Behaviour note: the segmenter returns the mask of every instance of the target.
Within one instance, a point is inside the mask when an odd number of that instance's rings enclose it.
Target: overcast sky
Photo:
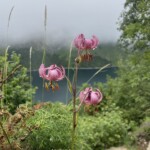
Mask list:
[[[42,37],[44,34],[44,14],[45,4],[47,7],[47,39],[58,39],[56,38],[62,39],[73,38],[79,34],[84,33],[86,37],[90,38],[93,34],[98,36],[99,40],[103,42],[111,41],[116,42],[120,34],[117,30],[117,22],[121,12],[122,12],[125,0],[0,0],[0,41],[2,42],[6,41],[8,18],[11,9],[14,5],[14,9],[12,13],[8,33],[9,40],[17,41],[24,40],[36,37]]]

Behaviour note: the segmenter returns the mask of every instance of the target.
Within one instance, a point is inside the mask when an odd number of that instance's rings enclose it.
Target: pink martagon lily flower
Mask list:
[[[47,80],[52,81],[57,81],[62,80],[65,76],[65,70],[63,66],[59,67],[55,64],[54,64],[49,67],[45,68],[44,64],[41,64],[40,68],[39,69],[39,76]]]
[[[85,39],[84,34],[80,34],[79,36],[74,39],[74,44],[77,49],[82,50],[89,50],[93,49],[93,50],[98,46],[99,42],[98,38],[94,35],[93,34],[92,39]]]
[[[96,89],[95,91],[91,88],[86,88],[85,90],[80,92],[79,97],[80,101],[84,103],[84,104],[93,105],[91,104],[96,105],[101,102],[102,98],[103,98],[102,93],[98,90],[100,89]]]
[[[65,71],[64,67],[60,66],[62,67],[58,67],[58,66],[54,64],[55,65],[51,65],[48,69],[47,79],[51,81],[57,81],[62,80],[65,76]]]

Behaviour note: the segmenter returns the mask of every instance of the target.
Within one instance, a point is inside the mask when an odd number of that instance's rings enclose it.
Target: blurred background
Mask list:
[[[3,50],[6,46],[10,45],[9,52],[15,51],[23,56],[21,61],[28,69],[29,50],[32,45],[32,69],[37,69],[42,61],[42,54],[43,48],[46,48],[46,64],[57,63],[58,65],[63,64],[66,68],[68,61],[68,55],[71,43],[76,36],[81,33],[85,34],[85,38],[91,38],[93,34],[99,38],[100,44],[98,48],[94,53],[99,61],[93,61],[92,63],[84,64],[80,67],[98,67],[102,66],[107,63],[115,64],[115,63],[118,58],[122,53],[119,48],[116,44],[119,37],[121,33],[117,30],[120,16],[122,11],[125,0],[110,1],[102,0],[79,0],[73,1],[65,0],[61,1],[57,0],[38,0],[38,2],[35,0],[21,0],[23,1],[15,0],[7,0],[3,1],[0,1],[0,46]],[[76,51],[73,51],[72,56],[76,55]],[[46,20],[46,33],[45,31],[45,18]],[[46,19],[45,16],[45,6],[46,8]],[[45,33],[47,35],[45,40]]]

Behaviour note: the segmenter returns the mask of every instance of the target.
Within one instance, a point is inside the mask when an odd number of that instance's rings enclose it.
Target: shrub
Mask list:
[[[81,120],[80,118],[79,124],[78,131],[83,140],[90,145],[91,149],[104,149],[114,146],[120,145],[124,143],[124,139],[125,139],[127,135],[127,131],[128,127],[126,123],[124,121],[121,116],[121,112],[117,111],[119,112],[112,111],[112,112],[101,114],[100,114],[97,116],[83,116]]]
[[[52,104],[48,104],[41,109],[40,109],[36,111],[34,116],[28,120],[28,126],[33,126],[33,125],[37,126],[37,129],[33,130],[33,132],[31,133],[27,139],[24,144],[29,146],[31,150],[32,149],[48,150],[55,149],[69,149],[71,148],[71,144],[72,120],[72,111],[69,110],[67,106],[60,103],[56,103]],[[76,139],[77,145],[75,145],[79,148],[82,145],[87,148],[88,146],[85,144],[83,140],[79,141],[79,139]]]
[[[18,109],[16,114],[10,115],[9,119],[3,122],[3,124],[8,135],[10,140],[14,147],[18,146],[23,149],[38,150],[64,149],[70,149],[72,142],[72,109],[64,104],[58,103],[45,103],[40,109],[34,110],[31,108],[30,104],[20,105]],[[120,145],[124,143],[124,139],[129,135],[127,133],[128,127],[126,123],[122,118],[122,113],[119,111],[114,111],[108,112],[105,110],[104,112],[98,113],[92,116],[85,114],[78,117],[76,133],[75,144],[76,149],[86,150],[99,149],[105,149],[116,145]],[[3,147],[9,146],[6,140],[2,142]],[[4,134],[0,131],[0,136]],[[37,108],[39,107],[34,107]]]
[[[105,98],[109,101],[115,103],[118,107],[122,109],[124,117],[130,121],[134,121],[138,123],[139,124],[142,120],[145,117],[150,115],[149,107],[150,93],[149,91],[150,87],[150,59],[150,51],[146,51],[148,52],[140,53],[134,53],[136,54],[130,56],[124,61],[120,61],[118,66],[119,66],[117,74],[117,76],[115,79],[109,78],[107,82],[103,88],[103,90],[105,94]]]
[[[36,126],[37,128],[32,130],[32,131],[27,138],[23,144],[31,148],[29,149],[42,149],[40,150],[48,149],[46,150],[53,149],[69,149],[71,148],[72,118],[72,112],[69,107],[60,103],[55,103],[53,104],[48,104],[41,109],[40,109],[36,111],[34,116],[30,118],[27,122],[27,126],[29,127]],[[124,143],[124,139],[127,137],[127,133],[128,127],[124,120],[122,119],[121,115],[122,115],[120,111],[111,111],[113,112],[97,113],[95,116],[83,115],[79,117],[78,116],[76,138],[76,148],[82,150],[87,149],[87,150],[108,148],[112,146],[119,145]]]
[[[19,105],[20,104],[22,104],[28,101],[30,101],[32,100],[32,96],[35,92],[36,88],[31,88],[31,86],[29,82],[29,78],[27,74],[27,68],[21,66],[21,68],[15,72],[11,78],[5,83],[3,88],[4,96],[4,103],[8,108],[10,111],[10,112],[14,113],[16,109]],[[0,68],[2,69],[4,68],[4,64],[7,64],[7,74],[11,74],[12,70],[17,67],[20,63],[20,56],[13,52],[10,56],[6,56],[11,58],[5,58],[4,60],[4,56],[0,56]],[[5,59],[7,60],[5,63]]]

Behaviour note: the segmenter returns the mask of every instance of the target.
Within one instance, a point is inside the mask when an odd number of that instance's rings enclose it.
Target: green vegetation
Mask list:
[[[22,105],[17,109],[17,113],[9,118],[10,122],[8,123],[7,118],[5,122],[4,121],[5,128],[14,147],[18,146],[23,149],[40,149],[44,150],[59,149],[69,149],[71,144],[72,123],[72,109],[64,104],[58,103],[50,104],[52,103],[46,103],[39,109],[34,110],[30,105]],[[128,135],[127,134],[128,125],[124,121],[121,116],[123,114],[119,111],[109,110],[110,112],[106,111],[102,113],[98,113],[92,116],[85,113],[78,118],[78,123],[76,137],[76,148],[85,150],[86,149],[92,150],[93,149],[101,149],[108,148],[111,146],[123,144],[124,140]],[[2,145],[4,144],[5,148],[9,145],[5,142],[3,137],[2,139]],[[12,123],[11,129],[9,130],[9,123]]]
[[[149,93],[150,85],[150,65],[149,67],[150,61],[150,51],[143,53],[138,53],[130,56],[129,58],[124,61],[123,60],[118,63],[119,68],[117,72],[117,77],[114,79],[110,78],[109,77],[107,82],[103,87],[103,91],[105,94],[106,99],[112,102],[115,102],[116,106],[118,106],[124,113],[124,117],[130,121],[134,121],[139,124],[146,116],[150,116],[150,91]],[[97,84],[100,89],[101,84],[97,83]]]
[[[30,126],[37,126],[37,129],[33,130],[32,132],[27,139],[26,144],[28,144],[31,149],[37,149],[37,147],[40,149],[45,149],[49,150],[54,149],[68,149],[71,145],[71,130],[72,116],[67,107],[68,106],[66,106],[62,104],[47,104],[44,109],[40,109],[37,111],[36,111],[34,116],[29,119],[27,125]]]
[[[21,53],[21,57],[15,53],[8,55],[5,52],[5,56],[0,56],[0,99],[3,105],[8,108],[1,107],[0,112],[0,137],[1,149],[45,150],[54,149],[70,149],[72,144],[72,133],[75,133],[75,148],[83,150],[104,149],[114,146],[126,145],[130,148],[127,149],[146,149],[147,144],[150,140],[150,64],[150,52],[149,43],[150,39],[149,24],[150,13],[149,15],[150,1],[146,0],[126,0],[125,9],[122,15],[122,21],[120,25],[120,29],[122,33],[120,40],[121,47],[126,50],[125,52],[121,51],[119,47],[113,44],[101,45],[92,53],[95,55],[93,62],[84,63],[81,67],[99,67],[110,63],[118,67],[116,78],[108,77],[107,82],[103,84],[101,83],[95,83],[94,87],[99,88],[103,94],[103,100],[99,105],[85,106],[82,105],[79,112],[77,112],[77,121],[76,132],[72,132],[73,118],[72,119],[73,108],[72,104],[65,105],[60,103],[42,103],[32,106],[31,99],[31,95],[34,93],[35,89],[31,89],[27,75],[27,69],[29,67],[29,47],[19,48],[10,48],[9,53],[15,49],[17,53]],[[69,52],[65,50],[51,53],[47,52],[45,60],[46,60],[46,65],[57,63],[59,65],[67,66]],[[42,61],[42,51],[33,47],[32,56],[32,66],[34,69],[38,69]],[[78,51],[72,50],[71,66],[73,66],[74,59]],[[26,66],[12,72],[20,63]],[[4,86],[1,86],[3,79],[7,78],[8,74],[12,76],[5,81]],[[80,89],[87,87],[86,82]],[[65,47],[61,49],[70,49]]]
[[[31,88],[30,85],[29,78],[27,74],[27,68],[20,66],[20,67],[17,71],[13,73],[12,77],[10,77],[4,85],[2,90],[3,92],[4,97],[2,101],[3,101],[4,104],[3,105],[7,107],[8,107],[9,111],[13,113],[14,113],[16,109],[19,105],[20,104],[25,103],[28,101],[32,101],[32,94],[34,94],[36,89],[37,88]],[[1,78],[4,78],[4,76],[6,73],[7,71],[7,75],[11,74],[12,70],[18,66],[20,65],[20,56],[13,52],[11,55],[7,55],[6,53],[6,57],[2,56],[0,56],[0,67],[2,74],[3,72],[3,77]],[[7,67],[4,66],[6,65]]]
[[[122,19],[120,27],[120,29],[122,32],[122,34],[120,38],[121,44],[126,50],[133,51],[143,51],[147,49],[150,45],[149,40],[150,42],[150,32],[149,28],[150,24],[149,18],[150,20],[150,10],[149,12],[150,5],[150,1],[148,0],[126,0],[124,7],[125,6],[124,12],[122,14]]]

